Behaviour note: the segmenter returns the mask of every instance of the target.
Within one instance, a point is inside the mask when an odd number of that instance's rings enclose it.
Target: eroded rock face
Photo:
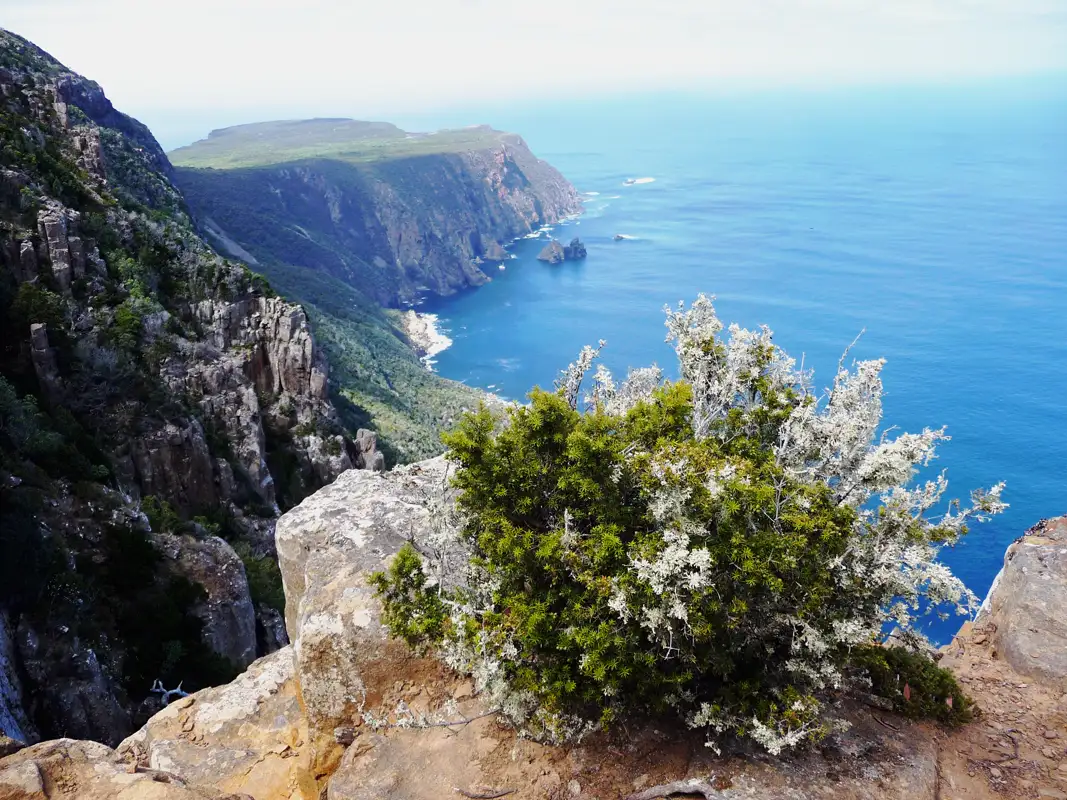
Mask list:
[[[22,686],[16,668],[17,656],[13,634],[6,613],[0,611],[0,733],[16,740],[29,741],[36,738],[36,734],[24,710],[24,698]]]
[[[116,748],[123,757],[145,768],[176,774],[193,783],[213,786],[224,791],[247,794],[258,800],[317,800],[318,794],[309,768],[307,728],[300,707],[295,680],[295,664],[292,648],[284,648],[253,663],[245,673],[228,685],[204,690],[172,703]]]
[[[975,623],[975,629],[991,626],[994,647],[998,656],[1006,660],[1016,672],[1067,689],[1067,516],[1040,522],[1007,549],[1003,569],[996,579]]]
[[[117,753],[106,746],[95,742],[66,739],[57,739],[26,748],[0,760],[0,800],[52,800],[63,797],[75,797],[79,800],[238,800],[237,796],[205,786],[197,787],[172,774],[140,769],[131,769]]]
[[[231,661],[238,669],[245,669],[256,657],[256,617],[243,564],[233,548],[224,540],[216,536],[199,539],[189,535],[181,536],[163,533],[154,535],[157,546],[171,561],[178,572],[203,587],[207,595],[206,600],[195,608],[194,612],[204,623],[203,635],[206,644],[215,652]]]
[[[340,725],[350,724],[366,704],[374,705],[394,679],[391,664],[408,657],[403,646],[390,640],[380,620],[380,608],[367,576],[383,567],[414,531],[428,529],[428,513],[421,503],[426,489],[442,482],[447,464],[442,457],[382,474],[352,469],[281,517],[276,528],[276,544],[286,597],[286,626],[294,647],[301,695],[311,729],[325,735]]]

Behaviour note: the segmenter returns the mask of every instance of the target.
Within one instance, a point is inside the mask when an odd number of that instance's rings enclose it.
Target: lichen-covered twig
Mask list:
[[[637,793],[629,795],[625,800],[655,800],[676,795],[701,795],[707,800],[714,800],[722,795],[707,781],[700,779],[685,779],[652,787]]]

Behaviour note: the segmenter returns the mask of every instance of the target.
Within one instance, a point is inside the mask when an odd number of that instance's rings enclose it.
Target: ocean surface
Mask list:
[[[951,441],[942,446],[936,469],[947,469],[952,497],[1004,479],[1010,511],[974,531],[943,557],[981,598],[1001,566],[1005,546],[1040,518],[1067,513],[1067,81],[1044,80],[949,88],[633,99],[513,109],[490,119],[495,126],[520,132],[537,154],[559,168],[585,196],[585,214],[537,238],[511,245],[512,258],[487,286],[433,306],[453,346],[436,355],[436,369],[443,375],[520,400],[534,384],[547,387],[584,344],[607,340],[603,360],[616,373],[654,362],[675,373],[673,353],[665,343],[662,307],[714,293],[720,317],[747,327],[768,324],[778,344],[816,370],[816,386],[828,385],[843,349],[865,328],[853,358],[885,357],[885,425],[907,430],[947,426]],[[565,241],[579,235],[588,248],[587,260],[552,266],[534,260],[550,235]],[[933,638],[945,642],[960,624],[958,619],[928,627]]]

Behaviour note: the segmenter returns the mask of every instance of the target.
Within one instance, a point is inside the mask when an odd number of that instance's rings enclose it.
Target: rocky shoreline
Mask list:
[[[429,371],[433,372],[434,357],[452,345],[452,340],[438,328],[439,318],[436,314],[426,313],[420,313],[413,310],[407,310],[401,317],[402,328],[413,349]]]

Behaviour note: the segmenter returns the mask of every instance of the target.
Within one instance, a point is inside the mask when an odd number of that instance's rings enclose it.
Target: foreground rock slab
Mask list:
[[[447,728],[364,730],[350,746],[328,786],[328,800],[428,800],[447,797],[502,795],[517,800],[564,800],[568,798],[619,800],[656,786],[685,779],[697,779],[714,789],[713,797],[734,800],[932,800],[938,797],[938,752],[932,729],[904,724],[893,717],[878,724],[866,710],[853,709],[847,713],[853,728],[830,738],[821,749],[786,758],[716,756],[693,731],[650,727],[627,736],[598,737],[581,746],[556,748],[521,739],[493,717],[480,717],[476,700],[460,704],[469,723]],[[426,692],[412,685],[405,703],[416,707]]]
[[[173,774],[139,768],[127,763],[113,750],[99,743],[59,738],[27,748],[0,760],[0,800],[50,800],[72,798],[79,800],[243,800],[247,796],[231,794],[208,786],[196,786]]]
[[[295,664],[291,646],[259,659],[231,684],[202,691],[174,702],[153,717],[146,726],[119,744],[118,752],[131,762],[150,769],[177,774],[195,784],[212,785],[224,791],[246,794],[257,800],[317,800],[315,781],[309,770],[308,736],[295,685]]]

